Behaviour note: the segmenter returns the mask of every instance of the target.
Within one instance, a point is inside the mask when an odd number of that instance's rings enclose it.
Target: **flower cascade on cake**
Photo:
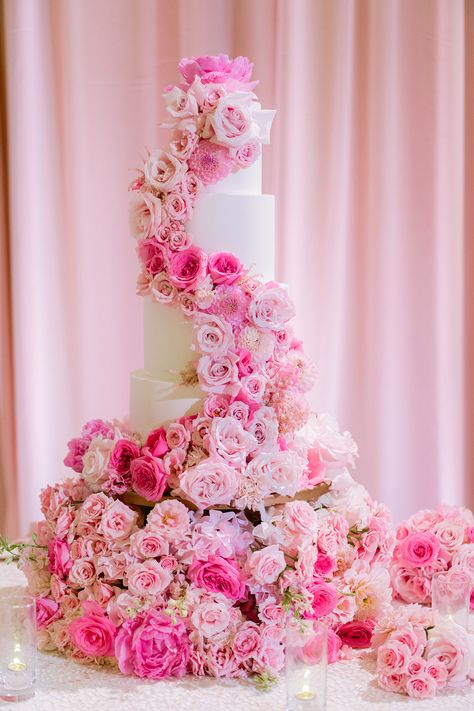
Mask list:
[[[231,677],[255,675],[264,686],[282,670],[286,615],[324,620],[329,626],[330,661],[370,648],[376,624],[391,612],[390,566],[394,541],[390,515],[350,475],[358,450],[349,433],[341,431],[332,416],[311,413],[305,395],[314,382],[314,370],[290,324],[295,311],[286,289],[275,281],[265,282],[232,252],[207,253],[194,242],[186,227],[205,187],[252,166],[269,136],[270,116],[257,110],[251,64],[246,58],[221,56],[186,59],[179,63],[183,81],[164,93],[172,138],[166,150],[152,150],[132,187],[131,225],[141,266],[137,292],[182,313],[192,326],[190,353],[197,356],[183,375],[185,383],[198,383],[203,395],[197,413],[159,424],[149,433],[136,433],[125,422],[96,420],[86,423],[79,437],[71,441],[65,463],[75,475],[41,492],[42,520],[35,539],[24,551],[22,563],[32,593],[36,594],[40,648],[60,651],[80,662],[116,664],[123,673],[156,679],[192,674]]]

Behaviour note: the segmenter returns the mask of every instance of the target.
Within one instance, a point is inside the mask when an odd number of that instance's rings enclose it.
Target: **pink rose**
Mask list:
[[[444,663],[437,660],[428,660],[426,663],[426,671],[436,682],[438,688],[442,688],[446,685],[448,677],[448,671]]]
[[[116,628],[106,616],[98,604],[91,601],[82,603],[85,614],[81,617],[72,621],[69,626],[68,631],[72,642],[83,654],[93,657],[98,657],[113,656],[114,650],[114,642],[116,634]]]
[[[293,305],[285,289],[276,283],[269,282],[258,289],[254,294],[249,307],[249,315],[256,326],[264,330],[270,330],[277,331],[283,328],[284,324],[294,316],[295,310]]]
[[[186,497],[199,508],[203,509],[213,505],[222,504],[229,505],[237,493],[237,471],[218,459],[208,458],[196,466],[188,469],[181,475],[179,484],[181,490]]]
[[[474,526],[469,526],[471,527],[466,528],[465,535],[467,539],[468,542],[473,543],[474,543]]]
[[[392,692],[397,693],[404,693],[406,690],[406,682],[407,678],[405,674],[395,673],[391,674],[387,674],[381,673],[378,677],[378,681],[380,686],[385,689]]]
[[[399,552],[402,560],[406,565],[418,567],[425,566],[433,562],[436,558],[440,549],[440,544],[437,538],[431,533],[412,532],[399,544]]]
[[[312,611],[309,616],[312,618],[317,618],[324,617],[332,612],[336,606],[338,598],[337,592],[333,585],[323,582],[313,582],[308,589],[312,596]]]
[[[367,620],[363,621],[358,621],[354,620],[343,624],[337,628],[337,632],[343,644],[355,649],[370,649],[374,626],[372,622]]]
[[[49,562],[48,569],[50,573],[55,573],[59,578],[66,579],[72,566],[72,562],[71,558],[69,545],[64,541],[57,537],[53,537],[48,544],[48,558]]]
[[[112,500],[103,513],[100,528],[106,540],[113,541],[113,542],[128,539],[136,525],[138,514],[125,504],[118,500]]]
[[[200,314],[194,319],[193,340],[193,349],[205,355],[220,356],[225,356],[230,349],[234,344],[234,339],[232,326],[216,316],[205,314]]]
[[[164,679],[171,676],[184,676],[190,655],[190,642],[184,625],[181,620],[172,621],[171,617],[154,609],[150,609],[145,612],[140,613],[124,623],[117,636],[115,644],[115,652],[121,672],[125,674],[135,674],[140,677],[156,679]]]
[[[177,295],[177,290],[170,280],[167,273],[163,271],[155,275],[150,285],[150,292],[155,302],[167,304],[172,303]]]
[[[170,572],[164,568],[156,560],[148,560],[143,563],[137,563],[128,567],[127,574],[128,589],[133,595],[142,596],[155,596],[161,593],[168,587],[172,580]]]
[[[186,169],[186,164],[181,162],[178,158],[162,150],[158,149],[150,154],[145,164],[144,171],[145,179],[149,185],[159,192],[169,192],[178,186],[181,181]]]
[[[108,465],[111,452],[114,447],[114,442],[110,439],[104,439],[101,437],[97,437],[92,440],[88,450],[83,459],[83,475],[87,483],[95,490],[100,489],[102,483],[108,479]]]
[[[313,508],[306,501],[294,501],[285,505],[284,512],[284,516],[283,520],[287,531],[293,536],[297,538],[305,537],[312,534],[316,534],[318,526],[318,519],[317,514]]]
[[[405,602],[410,603],[426,603],[430,601],[431,597],[431,582],[415,568],[402,565],[392,565],[390,570],[392,586],[397,595]]]
[[[383,675],[402,674],[406,673],[412,656],[410,650],[403,642],[393,641],[389,641],[385,644],[379,647],[377,655],[377,669],[378,673]]]
[[[182,290],[189,290],[195,287],[205,276],[207,263],[207,256],[198,246],[192,246],[181,251],[173,253],[170,258],[169,275],[170,280],[175,287]]]
[[[439,541],[443,550],[447,551],[451,554],[460,548],[464,541],[465,531],[465,523],[461,520],[451,520],[447,519],[436,524],[433,529],[433,533]]]
[[[146,269],[151,274],[155,275],[166,269],[166,256],[163,248],[154,237],[140,241],[137,248],[139,258]]]
[[[177,86],[173,86],[170,90],[165,92],[163,96],[168,113],[175,118],[182,119],[192,116],[196,116],[198,113],[198,107],[195,97],[190,93]]]
[[[250,166],[260,157],[261,151],[260,143],[257,141],[252,141],[242,146],[235,151],[234,160],[236,164],[239,168],[246,168]]]
[[[258,658],[262,650],[262,641],[258,625],[250,621],[248,621],[243,623],[243,624],[233,639],[233,650],[236,657],[240,662],[244,662],[248,660]]]
[[[141,529],[133,534],[130,539],[131,553],[138,559],[155,558],[169,554],[169,543],[161,532],[155,531],[149,531]]]
[[[244,272],[244,268],[241,262],[234,254],[225,252],[220,252],[209,255],[208,270],[215,284],[224,284],[231,285],[241,277]]]
[[[330,628],[328,628],[328,663],[334,663],[338,661],[340,655],[340,651],[342,644],[341,638]]]
[[[169,449],[166,438],[166,430],[163,426],[159,428],[151,431],[147,438],[146,442],[146,446],[149,450],[150,454],[154,457],[162,457]]]
[[[174,422],[169,425],[166,436],[166,441],[171,450],[177,448],[183,449],[187,449],[190,439],[190,434],[188,430],[182,423],[178,422]]]
[[[429,663],[436,662],[444,665],[448,674],[449,681],[455,683],[465,681],[469,675],[474,676],[474,665],[472,661],[472,655],[471,648],[474,652],[474,645],[469,635],[462,627],[448,623],[443,624],[437,624],[434,628],[429,631],[426,653],[426,658]]]
[[[436,694],[437,686],[435,679],[425,672],[420,672],[418,675],[409,677],[406,684],[406,691],[409,696],[422,699],[431,697]]]
[[[100,492],[99,493],[91,494],[83,503],[79,510],[79,518],[81,522],[87,522],[96,524],[101,520],[102,515],[109,503],[110,500],[104,493]]]
[[[392,633],[391,638],[393,640],[399,641],[407,646],[413,656],[422,656],[426,643],[426,635],[424,627],[420,624],[407,623]]]
[[[210,455],[222,459],[231,466],[240,467],[245,465],[248,455],[256,446],[256,440],[249,432],[245,431],[240,423],[232,417],[228,416],[223,418],[214,418],[210,427],[209,447]]]
[[[62,612],[57,601],[46,596],[41,596],[36,598],[36,624],[38,630],[44,630],[53,622],[62,616]]]
[[[172,192],[166,195],[163,201],[163,206],[170,220],[174,220],[187,221],[192,216],[192,205],[190,199],[186,193]]]
[[[188,159],[194,150],[199,140],[199,136],[191,130],[186,129],[184,130],[180,130],[174,131],[169,145],[171,154],[181,161],[184,161]]]
[[[204,132],[206,137],[211,137],[219,144],[237,149],[243,146],[258,137],[259,127],[253,120],[252,109],[249,101],[236,94],[230,94],[220,99],[214,111],[207,114]]]
[[[245,584],[243,580],[237,564],[233,559],[226,559],[220,556],[210,556],[207,561],[202,561],[196,560],[190,565],[187,572],[189,580],[197,586],[211,593],[219,593],[232,600],[239,600],[245,598]]]
[[[283,553],[277,545],[272,545],[251,553],[248,560],[248,569],[254,581],[259,585],[268,585],[275,582],[286,567],[286,561]]]
[[[278,422],[272,408],[264,406],[259,408],[253,415],[246,429],[256,438],[258,451],[263,452],[273,452],[277,445],[278,435]]]
[[[207,140],[201,140],[190,157],[189,161],[189,165],[191,169],[203,184],[210,184],[215,183],[227,177],[231,170],[232,166],[232,158],[228,149],[224,146],[213,143]]]
[[[197,369],[200,384],[202,389],[207,392],[216,392],[222,394],[236,395],[240,388],[238,381],[238,371],[237,366],[238,356],[231,352],[229,352],[225,355],[215,357],[207,356],[202,356],[199,361]]]
[[[226,417],[228,409],[230,405],[230,395],[211,394],[204,400],[204,412],[205,416],[210,418],[217,417]]]
[[[314,568],[314,572],[318,575],[324,577],[329,577],[336,568],[336,563],[333,557],[323,553],[319,553]]]
[[[116,441],[113,451],[111,453],[109,461],[109,466],[124,476],[129,473],[132,460],[140,456],[140,450],[135,442],[127,439],[120,439]]]
[[[187,507],[179,501],[175,500],[166,500],[157,504],[148,515],[146,529],[151,533],[156,533],[163,536],[168,541],[174,544],[178,544],[186,537],[190,530],[189,511]]]
[[[134,460],[131,465],[132,488],[138,494],[148,500],[153,501],[159,500],[162,497],[167,485],[167,475],[162,460],[153,457],[149,455],[144,455]]]
[[[202,84],[214,84],[214,83],[227,85],[232,89],[245,89],[250,90],[254,88],[258,82],[251,81],[253,66],[247,57],[239,56],[232,59],[225,54],[213,56],[203,56],[184,58],[179,62],[179,70],[187,84],[191,85],[196,77],[200,77]]]
[[[72,586],[83,587],[93,584],[96,578],[96,572],[94,564],[92,561],[84,559],[78,559],[73,564],[69,573],[69,581]]]
[[[194,610],[191,616],[191,620],[196,629],[205,637],[210,639],[215,637],[226,631],[230,623],[230,612],[229,605],[223,602],[219,602],[210,600],[203,600]]]
[[[161,200],[150,193],[134,192],[130,204],[129,223],[131,232],[133,237],[138,240],[143,240],[154,236],[161,223]]]

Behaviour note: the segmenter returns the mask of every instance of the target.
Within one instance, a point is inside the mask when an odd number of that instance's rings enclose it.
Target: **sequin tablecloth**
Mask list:
[[[283,681],[269,692],[260,692],[249,682],[203,679],[189,677],[158,682],[146,681],[124,676],[115,671],[82,666],[53,653],[39,653],[37,690],[34,698],[15,704],[0,701],[0,708],[14,708],[20,711],[137,711],[256,711],[285,711],[285,691]],[[474,711],[474,684],[466,690],[447,691],[436,698],[418,701],[384,691],[375,684],[373,667],[366,661],[345,661],[330,666],[328,677],[328,711],[405,711],[407,707],[423,711]],[[14,566],[0,563],[0,587],[25,585],[24,575]]]

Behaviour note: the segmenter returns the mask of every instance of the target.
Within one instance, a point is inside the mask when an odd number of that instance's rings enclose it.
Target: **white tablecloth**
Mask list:
[[[126,677],[115,671],[82,666],[55,654],[39,652],[37,690],[34,698],[14,705],[20,711],[142,711],[227,711],[285,711],[285,691],[283,681],[269,692],[260,692],[249,682],[188,678],[159,682],[143,681],[134,677]],[[421,711],[474,711],[474,686],[466,690],[448,691],[435,698],[420,701],[383,691],[375,684],[373,668],[367,661],[348,661],[330,665],[328,677],[328,711],[395,711],[409,707]],[[0,563],[0,588],[25,584],[24,575],[14,567]],[[0,708],[13,706],[0,700]]]

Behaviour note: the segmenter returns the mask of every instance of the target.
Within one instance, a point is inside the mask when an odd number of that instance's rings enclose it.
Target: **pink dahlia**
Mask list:
[[[223,285],[216,288],[214,297],[210,311],[235,326],[241,325],[245,318],[250,300],[242,288],[236,285]]]
[[[230,172],[232,167],[233,161],[228,149],[224,146],[219,145],[206,140],[201,140],[194,151],[189,160],[189,166],[194,173],[204,184],[215,183],[225,178]]]

